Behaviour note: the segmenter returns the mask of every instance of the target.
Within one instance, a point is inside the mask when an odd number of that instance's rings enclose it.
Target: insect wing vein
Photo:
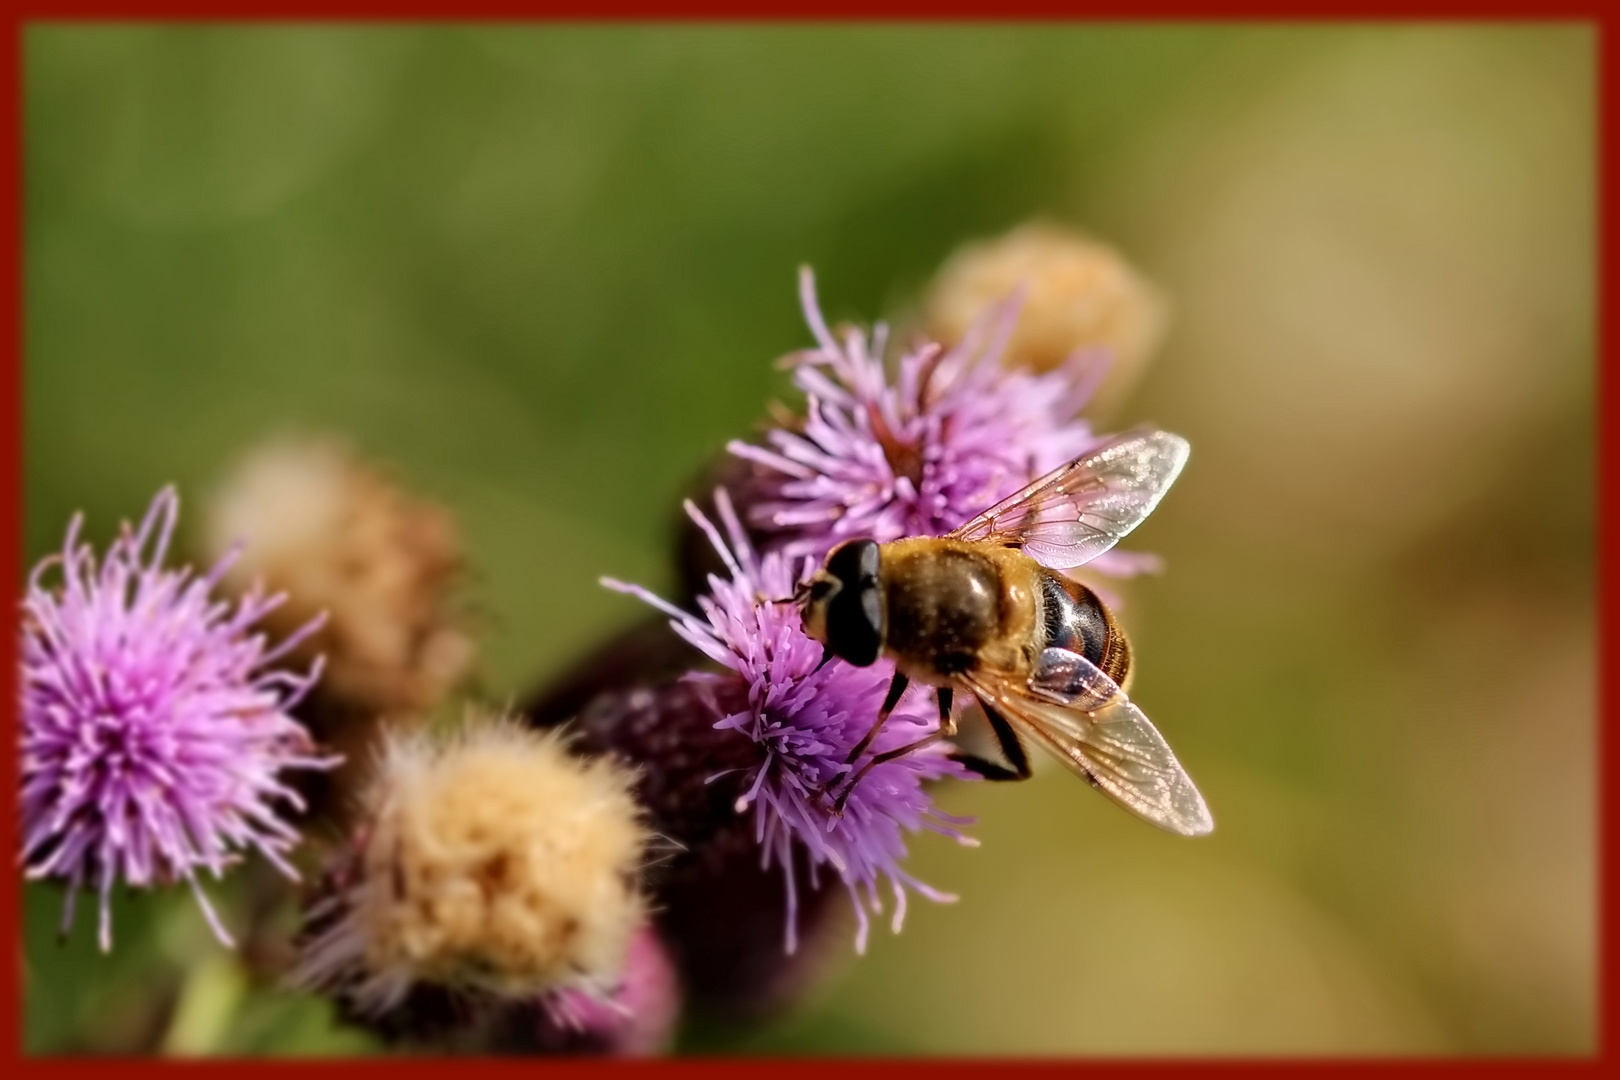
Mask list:
[[[1074,653],[1069,655],[1096,673],[1086,680],[1088,688],[1074,700],[1093,706],[1089,709],[1036,696],[1032,688],[1008,676],[976,671],[966,678],[973,690],[1070,768],[1120,804],[1156,826],[1182,835],[1203,835],[1213,830],[1213,820],[1200,793],[1152,723],[1105,674]]]
[[[1060,569],[1082,565],[1111,548],[1150,514],[1185,464],[1189,444],[1179,436],[1152,429],[1129,432],[1037,480],[947,535],[953,539],[1019,547],[1045,566]]]

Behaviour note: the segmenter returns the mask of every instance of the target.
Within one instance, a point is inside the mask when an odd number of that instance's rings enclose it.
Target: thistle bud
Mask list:
[[[1024,366],[1049,372],[1061,366],[1078,351],[1098,348],[1111,356],[1110,370],[1088,406],[1093,414],[1104,412],[1123,397],[1162,338],[1166,317],[1165,304],[1158,292],[1113,249],[1068,228],[1047,222],[1029,222],[996,239],[969,244],[958,250],[939,271],[924,301],[924,322],[929,336],[948,343],[959,342],[988,311],[1022,289],[1023,300],[1017,324],[1002,359],[1008,367]]]
[[[702,663],[702,655],[672,630],[666,618],[653,616],[632,624],[584,655],[529,696],[520,710],[522,715],[533,727],[550,728],[572,721],[601,694],[668,682]],[[598,752],[604,749],[586,740],[580,744]]]

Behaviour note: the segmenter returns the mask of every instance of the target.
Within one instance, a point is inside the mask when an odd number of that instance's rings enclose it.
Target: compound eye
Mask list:
[[[879,658],[882,640],[881,599],[874,584],[839,591],[828,603],[826,611],[826,642],[835,654],[857,666],[869,666]]]
[[[833,550],[828,556],[825,567],[825,572],[847,586],[853,588],[877,581],[880,565],[879,544],[869,539],[848,541]]]

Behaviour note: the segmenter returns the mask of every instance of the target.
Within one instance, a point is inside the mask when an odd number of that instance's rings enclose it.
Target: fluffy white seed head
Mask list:
[[[296,626],[324,609],[329,622],[305,647],[327,657],[324,690],[379,714],[429,710],[466,671],[473,655],[470,639],[456,618],[452,594],[462,567],[462,549],[451,517],[443,507],[407,496],[378,469],[360,460],[345,444],[327,439],[291,436],[266,443],[243,459],[218,489],[209,509],[206,542],[216,556],[240,541],[244,548],[226,583],[240,589],[257,579],[289,596],[274,617]]]
[[[380,1013],[399,1003],[413,985],[428,984],[521,998],[566,988],[608,994],[618,983],[632,935],[646,915],[636,878],[649,840],[631,792],[632,774],[607,759],[586,760],[571,754],[557,734],[534,732],[502,719],[474,718],[448,739],[422,734],[389,737],[365,798],[364,823],[347,869],[333,876],[334,893],[308,913],[312,932],[304,946],[300,982],[343,992],[364,1012]]]
[[[1080,349],[1097,348],[1110,352],[1113,364],[1094,401],[1102,409],[1122,396],[1162,337],[1166,307],[1158,292],[1113,249],[1068,228],[1046,222],[1029,222],[996,239],[964,245],[938,272],[924,303],[926,331],[939,341],[957,342],[987,311],[1021,288],[1025,299],[1003,361],[1011,366],[1026,365],[1042,371],[1053,370]]]

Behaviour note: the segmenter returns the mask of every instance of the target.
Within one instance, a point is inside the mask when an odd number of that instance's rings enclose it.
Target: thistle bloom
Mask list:
[[[233,943],[199,886],[199,869],[219,877],[241,850],[256,849],[290,879],[298,876],[284,857],[300,836],[277,812],[277,802],[301,810],[301,800],[277,778],[281,770],[330,768],[334,759],[317,757],[307,732],[287,713],[319,676],[319,660],[302,676],[271,666],[320,625],[315,619],[271,649],[253,627],[283,599],[251,591],[232,606],[212,594],[231,561],[229,555],[204,576],[162,567],[178,514],[178,496],[168,487],[156,497],[137,531],[126,525],[99,566],[89,545],[79,543],[80,517],[73,518],[61,553],[47,558],[32,572],[22,607],[21,676],[21,795],[24,836],[22,857],[29,879],[56,878],[68,882],[62,932],[71,925],[77,891],[91,886],[100,893],[99,943],[104,952],[111,947],[110,896],[116,882],[139,888],[184,879],[219,941]],[[53,568],[61,583],[46,584]]]
[[[880,323],[870,337],[850,327],[838,341],[819,312],[811,273],[801,270],[801,302],[818,347],[792,356],[794,382],[808,397],[803,423],[767,432],[768,447],[733,441],[729,451],[780,474],[776,485],[746,508],[751,525],[772,535],[767,545],[794,556],[820,557],[843,539],[868,536],[880,542],[947,532],[1044,473],[1074,458],[1098,441],[1085,421],[1074,418],[1107,367],[1098,353],[1080,353],[1049,373],[1004,369],[999,360],[1016,321],[1020,301],[1016,295],[973,326],[952,349],[929,342],[903,356],[892,381],[884,365],[887,329]]]
[[[748,710],[750,687],[742,678],[694,682],[682,677],[706,659],[674,632],[667,617],[649,608],[659,635],[648,634],[647,623],[620,637],[549,692],[536,697],[528,718],[540,728],[565,724],[576,750],[618,760],[636,770],[635,794],[652,830],[673,845],[646,873],[657,930],[677,968],[683,995],[710,1017],[751,1024],[778,1012],[813,986],[846,952],[832,944],[846,942],[854,922],[835,874],[795,892],[798,949],[789,955],[782,948],[782,921],[788,900],[786,875],[763,868],[751,816],[738,813],[735,803],[749,791],[763,758],[759,744],[737,732],[713,727],[718,717]],[[802,845],[794,849],[801,880],[810,864]],[[695,523],[691,530],[707,540]]]
[[[765,867],[780,866],[787,884],[786,950],[797,948],[797,891],[793,855],[796,844],[806,852],[813,887],[822,869],[830,867],[848,887],[857,918],[856,949],[864,952],[870,913],[881,913],[880,881],[886,881],[894,899],[893,929],[901,929],[909,889],[941,903],[955,899],[918,881],[900,867],[906,853],[904,833],[926,828],[974,846],[958,829],[969,822],[936,811],[923,783],[946,776],[968,779],[974,775],[947,757],[950,748],[936,744],[875,767],[857,784],[840,817],[832,815],[826,789],[835,780],[849,776],[845,758],[875,721],[893,670],[887,661],[864,669],[837,662],[821,667],[823,647],[804,634],[797,610],[765,598],[791,596],[797,579],[793,559],[778,551],[756,556],[725,492],[718,491],[714,501],[730,542],[690,503],[687,509],[729,569],[730,579],[710,577],[710,594],[697,598],[701,616],[681,611],[640,587],[604,578],[606,586],[634,595],[670,614],[675,631],[727,671],[690,673],[686,678],[710,695],[716,730],[733,731],[755,743],[760,760],[736,804],[738,813],[754,807],[755,835]],[[917,687],[902,700],[870,752],[874,754],[919,740],[937,727],[937,714],[923,689]],[[720,701],[742,705],[728,711]]]

